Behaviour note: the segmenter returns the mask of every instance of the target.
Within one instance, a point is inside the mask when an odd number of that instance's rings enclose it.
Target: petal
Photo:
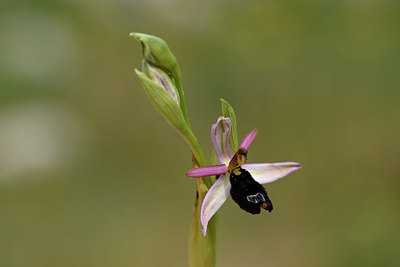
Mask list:
[[[242,169],[243,168],[250,172],[250,173],[255,180],[261,184],[269,183],[281,178],[301,168],[301,164],[294,162],[283,162],[281,163],[273,163],[251,164],[246,164],[242,165]]]
[[[242,147],[246,149],[247,151],[249,148],[256,136],[258,131],[256,127],[255,129],[248,134],[242,141],[239,147],[239,148]]]
[[[224,164],[220,165],[201,167],[193,169],[186,173],[186,176],[189,177],[193,177],[197,178],[198,177],[202,177],[220,175],[224,175],[227,171],[227,166]]]
[[[200,219],[201,221],[203,234],[205,237],[207,230],[207,226],[209,221],[212,217],[228,198],[230,194],[231,185],[229,179],[229,175],[227,174],[223,176],[221,175],[218,179],[209,190],[206,195],[202,203]]]
[[[220,117],[217,122],[217,123],[212,125],[211,133],[211,137],[214,148],[217,156],[221,164],[225,164],[228,165],[232,157],[232,155],[230,147],[230,140],[231,122],[229,118]]]

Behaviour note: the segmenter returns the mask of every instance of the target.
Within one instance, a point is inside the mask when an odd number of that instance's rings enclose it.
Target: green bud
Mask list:
[[[232,106],[225,100],[223,99],[219,99],[221,100],[222,108],[222,113],[223,117],[229,117],[231,121],[231,133],[230,137],[231,151],[236,151],[238,148],[237,128],[237,122],[236,118],[235,113]]]
[[[162,39],[158,37],[146,34],[140,33],[131,33],[130,35],[137,39],[140,43],[142,47],[142,51],[144,59],[150,64],[155,67],[159,68],[163,70],[168,74],[172,75],[175,80],[180,80],[181,74],[179,66],[176,58],[170,50],[166,42]]]
[[[158,68],[150,66],[146,61],[143,61],[143,71],[146,75],[149,78],[153,81],[154,81],[163,87],[178,105],[179,105],[180,100],[178,91],[174,83],[169,75],[168,75],[162,70]]]
[[[190,147],[193,154],[196,159],[202,166],[206,165],[201,149],[199,147],[197,139],[193,133],[190,127],[185,120],[184,115],[179,105],[176,101],[158,81],[153,80],[144,73],[137,70],[135,71],[141,82],[151,102],[157,111],[163,115],[166,119],[168,123],[180,133],[183,137],[185,141]],[[208,181],[207,186],[211,186]]]
[[[140,33],[132,33],[129,35],[134,37],[138,40],[142,47],[142,52],[144,59],[149,66],[160,69],[166,74],[170,77],[171,82],[174,84],[176,89],[177,89],[180,109],[181,109],[185,120],[190,129],[189,117],[187,113],[181,81],[181,74],[179,66],[177,60],[170,50],[166,42],[161,38],[146,34]]]
[[[176,101],[159,83],[151,79],[142,72],[135,70],[135,71],[141,82],[154,107],[164,116],[171,125],[179,131],[183,133],[187,131],[187,125],[185,121],[181,110],[178,103]]]

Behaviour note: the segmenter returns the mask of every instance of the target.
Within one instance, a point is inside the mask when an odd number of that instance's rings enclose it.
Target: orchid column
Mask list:
[[[184,139],[189,146],[192,156],[193,168],[202,167],[207,165],[204,155],[192,130],[188,118],[184,96],[181,83],[181,74],[179,66],[175,57],[170,50],[165,41],[157,37],[140,33],[131,33],[141,44],[144,59],[142,63],[142,71],[135,70],[154,107],[164,116],[167,121]],[[202,226],[200,220],[200,216],[201,206],[208,190],[211,186],[212,182],[210,177],[203,177],[195,180],[196,188],[196,197],[194,207],[192,224],[189,245],[189,262],[191,267],[211,267],[215,266],[216,253],[215,230],[216,219],[215,218],[208,223],[208,235],[202,236]]]

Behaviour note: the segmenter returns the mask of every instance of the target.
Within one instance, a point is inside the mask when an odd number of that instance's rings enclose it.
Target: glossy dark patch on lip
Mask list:
[[[230,193],[233,200],[238,204],[240,208],[252,214],[259,214],[262,208],[271,212],[273,208],[272,202],[268,197],[267,193],[264,187],[256,181],[253,178],[250,173],[246,170],[239,167],[231,171],[230,178],[231,188]]]

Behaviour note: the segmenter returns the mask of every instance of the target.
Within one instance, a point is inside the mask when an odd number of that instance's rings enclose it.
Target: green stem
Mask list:
[[[195,162],[194,161],[193,166],[195,169],[197,165],[197,167],[202,167],[207,166],[207,162],[201,149],[197,139],[196,137],[190,129],[184,137],[190,148],[192,152]],[[211,178],[209,177],[204,177],[201,179],[205,184],[206,185],[209,189],[212,185]]]
[[[215,214],[209,222],[207,230],[207,235],[203,236],[201,229],[200,212],[202,203],[207,192],[207,189],[204,183],[199,179],[196,179],[196,197],[194,207],[193,214],[190,237],[189,242],[189,267],[214,267],[216,262],[216,227],[217,217]]]
[[[216,261],[216,230],[217,214],[215,214],[208,224],[207,236],[203,236],[202,231],[202,227],[200,219],[201,209],[202,204],[208,190],[212,185],[211,177],[205,177],[201,178],[195,178],[196,184],[196,195],[193,213],[190,237],[189,238],[189,267],[215,267]],[[177,71],[175,77],[178,77],[175,82],[180,96],[180,106],[185,120],[188,126],[188,128],[183,135],[192,152],[193,160],[193,168],[204,166],[208,165],[198,141],[191,128],[188,116],[181,83],[180,78],[180,71]]]
[[[181,82],[180,74],[179,72],[179,77],[175,82],[179,94],[180,100],[180,107],[182,111],[184,118],[189,128],[190,129],[191,129],[191,125],[190,124],[188,115],[185,102],[184,95]]]
[[[214,267],[216,262],[216,234],[217,214],[215,214],[208,224],[207,231],[207,235],[203,237],[200,217],[202,204],[208,190],[212,184],[211,177],[204,177],[202,178],[194,178],[196,182],[196,194],[192,220],[191,231],[189,239],[189,267]],[[200,147],[197,138],[190,129],[185,136],[186,141],[189,145],[192,152],[193,160],[193,168],[207,165],[204,155]]]

